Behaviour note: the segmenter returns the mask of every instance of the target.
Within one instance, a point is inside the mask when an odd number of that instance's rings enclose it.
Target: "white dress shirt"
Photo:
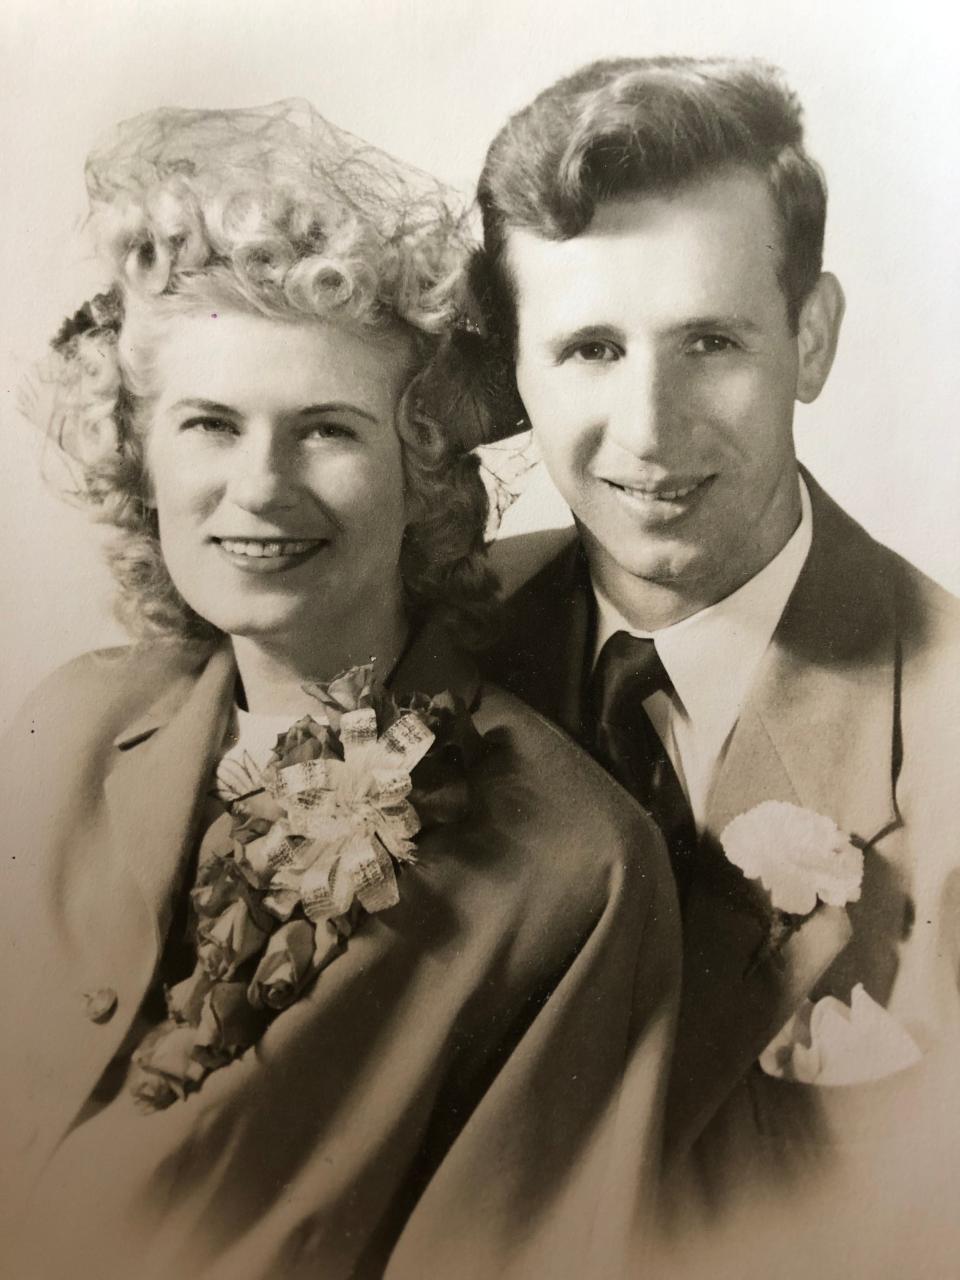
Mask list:
[[[596,659],[606,639],[621,629],[641,638],[651,638],[674,687],[671,694],[657,692],[643,704],[665,746],[690,803],[699,828],[703,829],[710,791],[744,701],[809,552],[812,535],[812,513],[809,492],[800,479],[801,518],[797,528],[782,549],[762,570],[729,596],[675,624],[651,633],[631,627],[613,604],[594,587],[597,606]]]

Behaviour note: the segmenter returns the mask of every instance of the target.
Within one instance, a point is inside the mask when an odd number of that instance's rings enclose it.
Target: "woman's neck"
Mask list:
[[[406,643],[409,625],[399,610],[396,617],[382,618],[378,625],[366,627],[356,635],[314,637],[309,647],[277,640],[273,637],[235,636],[231,638],[247,710],[257,714],[298,716],[315,709],[316,703],[303,689],[304,683],[329,681],[348,668],[374,661],[376,675],[385,680],[398,660]]]

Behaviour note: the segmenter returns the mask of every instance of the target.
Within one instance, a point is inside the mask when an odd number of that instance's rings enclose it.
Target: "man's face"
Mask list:
[[[616,583],[639,579],[667,587],[693,609],[721,598],[755,574],[786,543],[800,516],[792,421],[804,340],[792,333],[776,269],[781,259],[780,223],[762,177],[737,168],[669,194],[629,197],[602,205],[585,233],[566,241],[550,241],[518,228],[509,234],[508,257],[518,296],[517,384],[548,471],[575,514],[596,578],[616,598]]]

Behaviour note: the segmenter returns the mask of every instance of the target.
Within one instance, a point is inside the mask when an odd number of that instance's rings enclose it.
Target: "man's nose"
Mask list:
[[[612,399],[608,423],[608,434],[619,447],[639,458],[655,457],[662,448],[671,417],[670,406],[672,396],[669,377],[664,362],[654,354],[632,354],[623,362]]]
[[[298,482],[293,462],[281,443],[269,433],[250,432],[238,446],[234,452],[228,489],[230,499],[238,506],[253,512],[288,509],[296,504]]]

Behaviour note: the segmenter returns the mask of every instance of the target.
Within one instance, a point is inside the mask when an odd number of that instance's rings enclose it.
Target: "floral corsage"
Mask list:
[[[766,801],[730,821],[719,838],[725,855],[747,878],[758,881],[768,893],[772,912],[767,939],[755,961],[778,953],[788,938],[821,903],[841,907],[860,898],[864,855],[830,818],[784,801]]]
[[[398,870],[415,862],[415,837],[426,827],[460,818],[468,807],[467,773],[481,742],[463,702],[447,692],[432,698],[416,693],[398,701],[372,679],[372,665],[352,669],[328,684],[306,686],[320,705],[316,718],[306,715],[279,737],[268,763],[261,770],[249,757],[218,774],[218,794],[227,808],[203,838],[191,901],[197,962],[192,975],[166,990],[167,1019],[148,1034],[134,1055],[130,1086],[141,1110],[160,1110],[198,1088],[205,1077],[255,1043],[278,1013],[296,1001],[347,945],[347,940],[368,914],[385,910],[399,902]]]

